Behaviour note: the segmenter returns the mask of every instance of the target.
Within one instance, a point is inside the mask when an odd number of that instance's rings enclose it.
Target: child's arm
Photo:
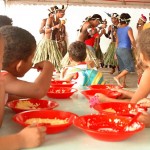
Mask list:
[[[61,72],[60,78],[61,80],[67,80],[67,81],[71,81],[71,80],[76,78],[77,71],[74,71],[74,69],[71,69],[71,68],[63,68]],[[72,70],[74,71],[73,73]],[[74,72],[75,72],[75,73]]]
[[[40,146],[44,141],[45,139],[45,132],[46,128],[44,126],[38,127],[33,126],[29,126],[25,128],[21,131],[19,133],[6,136],[0,137],[0,145],[1,149],[6,150],[16,150],[24,148],[31,148]]]
[[[23,97],[37,98],[41,98],[46,95],[47,92],[49,88],[52,77],[53,71],[54,70],[54,66],[48,61],[44,61],[35,65],[35,68],[40,68],[41,71],[39,75],[35,80],[32,84],[32,82],[28,82],[20,80],[10,74],[9,73],[6,77],[5,75],[5,88],[6,92],[12,94]]]
[[[5,94],[4,83],[3,79],[0,73],[0,127],[1,127],[4,113],[5,97]]]
[[[150,74],[150,70],[148,67],[144,72],[141,78],[138,89],[137,90],[133,96],[131,100],[131,102],[137,103],[138,101],[142,99],[147,97],[150,93],[150,83],[149,85],[150,81],[150,77],[149,79]]]

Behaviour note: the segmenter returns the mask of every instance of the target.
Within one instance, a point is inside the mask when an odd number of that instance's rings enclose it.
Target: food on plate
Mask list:
[[[116,113],[116,111],[112,108],[108,108],[103,110],[103,111],[107,112]]]
[[[68,123],[68,119],[61,119],[53,118],[55,119],[43,118],[32,118],[28,119],[24,122],[27,124],[34,124],[32,123],[41,124],[45,124],[56,125],[67,124]]]
[[[40,105],[37,103],[34,104],[27,100],[28,101],[21,100],[18,102],[17,103],[15,107],[19,109],[38,109],[36,108]]]
[[[65,93],[65,90],[63,89],[59,89],[57,90],[52,90],[49,92],[54,93]]]

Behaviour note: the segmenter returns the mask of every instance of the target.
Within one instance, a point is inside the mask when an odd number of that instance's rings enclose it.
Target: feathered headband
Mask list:
[[[51,7],[47,10],[51,13],[55,12],[54,11],[54,7]]]
[[[118,18],[119,20],[119,15],[116,13],[112,13],[112,14],[105,12],[108,16],[109,17],[114,18]]]
[[[65,10],[67,9],[63,6],[65,5],[61,5],[59,6],[54,6],[54,11]]]

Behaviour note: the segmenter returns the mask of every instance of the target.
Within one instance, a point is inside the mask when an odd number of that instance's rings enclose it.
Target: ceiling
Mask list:
[[[139,7],[143,7],[150,8],[150,0],[4,0],[6,4],[32,4],[36,5],[36,4],[38,5],[43,4],[41,5],[46,4],[66,4],[68,3],[70,5],[83,5],[88,6],[92,5],[92,6],[94,5],[99,6],[103,5],[103,6],[107,5],[108,6],[117,6],[119,5],[124,6]]]

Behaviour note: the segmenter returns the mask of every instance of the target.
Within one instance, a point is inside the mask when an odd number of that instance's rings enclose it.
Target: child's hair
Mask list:
[[[141,31],[137,39],[137,48],[138,52],[136,54],[136,64],[137,72],[138,74],[142,74],[145,69],[147,66],[144,65],[141,61],[140,57],[140,53],[142,53],[144,57],[144,59],[149,60],[150,60],[150,38],[149,36],[150,32],[150,28],[142,31]]]
[[[24,29],[18,27],[10,26],[5,26],[0,28],[0,35],[1,33],[4,38],[5,42],[4,48],[3,65],[3,69],[5,69],[10,66],[10,65],[18,60],[22,60],[26,61],[29,57],[30,56],[32,55],[36,48],[36,42],[34,36],[30,33]]]
[[[127,13],[122,13],[120,16],[119,22],[121,23],[119,24],[129,24],[131,16]]]
[[[85,61],[86,55],[86,44],[85,43],[80,41],[75,41],[77,42],[74,42],[70,44],[68,50],[69,54],[69,58],[70,56],[74,61],[78,62],[81,61]]]
[[[7,16],[3,15],[0,15],[0,27],[7,25],[12,25],[12,21],[13,23],[12,19]]]
[[[144,57],[146,60],[150,60],[150,35],[149,37],[150,33],[150,28],[147,29],[142,31],[141,31],[138,37],[137,42],[137,49],[138,49],[140,53],[142,53]]]

